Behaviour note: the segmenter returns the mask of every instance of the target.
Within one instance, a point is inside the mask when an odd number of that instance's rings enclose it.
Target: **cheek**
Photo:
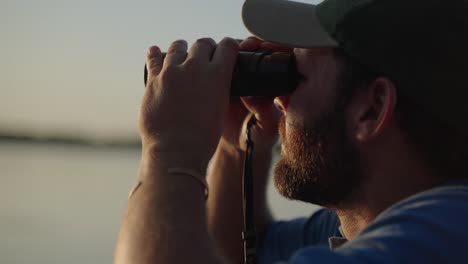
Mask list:
[[[303,124],[308,121],[315,120],[320,117],[324,110],[328,109],[333,101],[332,90],[324,86],[318,86],[316,83],[305,82],[298,86],[295,92],[291,96],[289,102],[287,113],[288,119],[288,124],[295,124],[299,123]]]

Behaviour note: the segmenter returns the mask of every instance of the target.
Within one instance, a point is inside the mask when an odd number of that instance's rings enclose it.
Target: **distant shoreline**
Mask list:
[[[8,135],[0,135],[0,143],[5,142],[12,142],[36,144],[53,144],[57,145],[80,146],[85,146],[99,148],[120,148],[137,149],[141,149],[141,142],[136,140],[134,141],[108,141],[104,142],[98,141],[93,141],[85,139],[74,138],[52,137],[38,137],[15,135],[16,136]],[[281,151],[281,145],[279,141],[272,149],[279,155]]]
[[[92,141],[84,139],[74,138],[48,137],[43,137],[45,138],[17,135],[14,136],[10,135],[0,135],[0,142],[17,142],[37,144],[47,144],[68,145],[85,146],[89,146],[101,148],[141,148],[141,141],[120,141],[98,142]]]

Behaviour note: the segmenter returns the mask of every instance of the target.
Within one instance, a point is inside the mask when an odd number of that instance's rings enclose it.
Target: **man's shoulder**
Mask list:
[[[330,263],[458,263],[468,260],[468,252],[466,248],[468,241],[468,230],[465,226],[468,221],[468,184],[465,180],[461,182],[445,184],[411,196],[386,209],[355,238],[337,249],[332,251],[321,248],[308,247],[298,251],[292,257],[288,263],[309,263],[313,262]]]
[[[468,180],[461,180],[457,181],[451,181],[422,192],[417,193],[393,205],[385,210],[376,218],[374,223],[386,218],[403,214],[421,214],[421,216],[432,216],[436,218],[442,217],[443,218],[448,217],[455,214],[456,215],[468,217]],[[446,212],[443,214],[439,213]]]
[[[465,247],[468,243],[468,230],[465,226],[468,221],[468,184],[464,183],[460,184],[445,184],[411,196],[385,210],[354,239],[336,251],[352,255],[359,259],[377,263],[403,263],[399,261],[410,263],[450,263],[457,260],[468,259],[468,252]]]

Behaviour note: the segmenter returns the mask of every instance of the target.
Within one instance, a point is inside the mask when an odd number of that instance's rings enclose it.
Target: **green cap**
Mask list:
[[[261,39],[293,47],[306,48],[340,47],[349,55],[371,70],[389,78],[394,82],[400,92],[424,109],[446,123],[468,133],[468,102],[467,98],[468,94],[468,0],[326,0],[317,5],[281,0],[246,0],[243,7],[243,20],[248,30]]]

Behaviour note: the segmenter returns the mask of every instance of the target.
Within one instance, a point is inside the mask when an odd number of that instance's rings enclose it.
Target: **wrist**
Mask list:
[[[204,157],[208,155],[203,155],[202,152],[197,152],[190,150],[179,148],[163,149],[156,145],[144,145],[142,148],[142,166],[152,166],[156,165],[167,169],[170,168],[184,168],[196,171],[204,175],[206,174],[206,169],[208,164],[209,158]]]

